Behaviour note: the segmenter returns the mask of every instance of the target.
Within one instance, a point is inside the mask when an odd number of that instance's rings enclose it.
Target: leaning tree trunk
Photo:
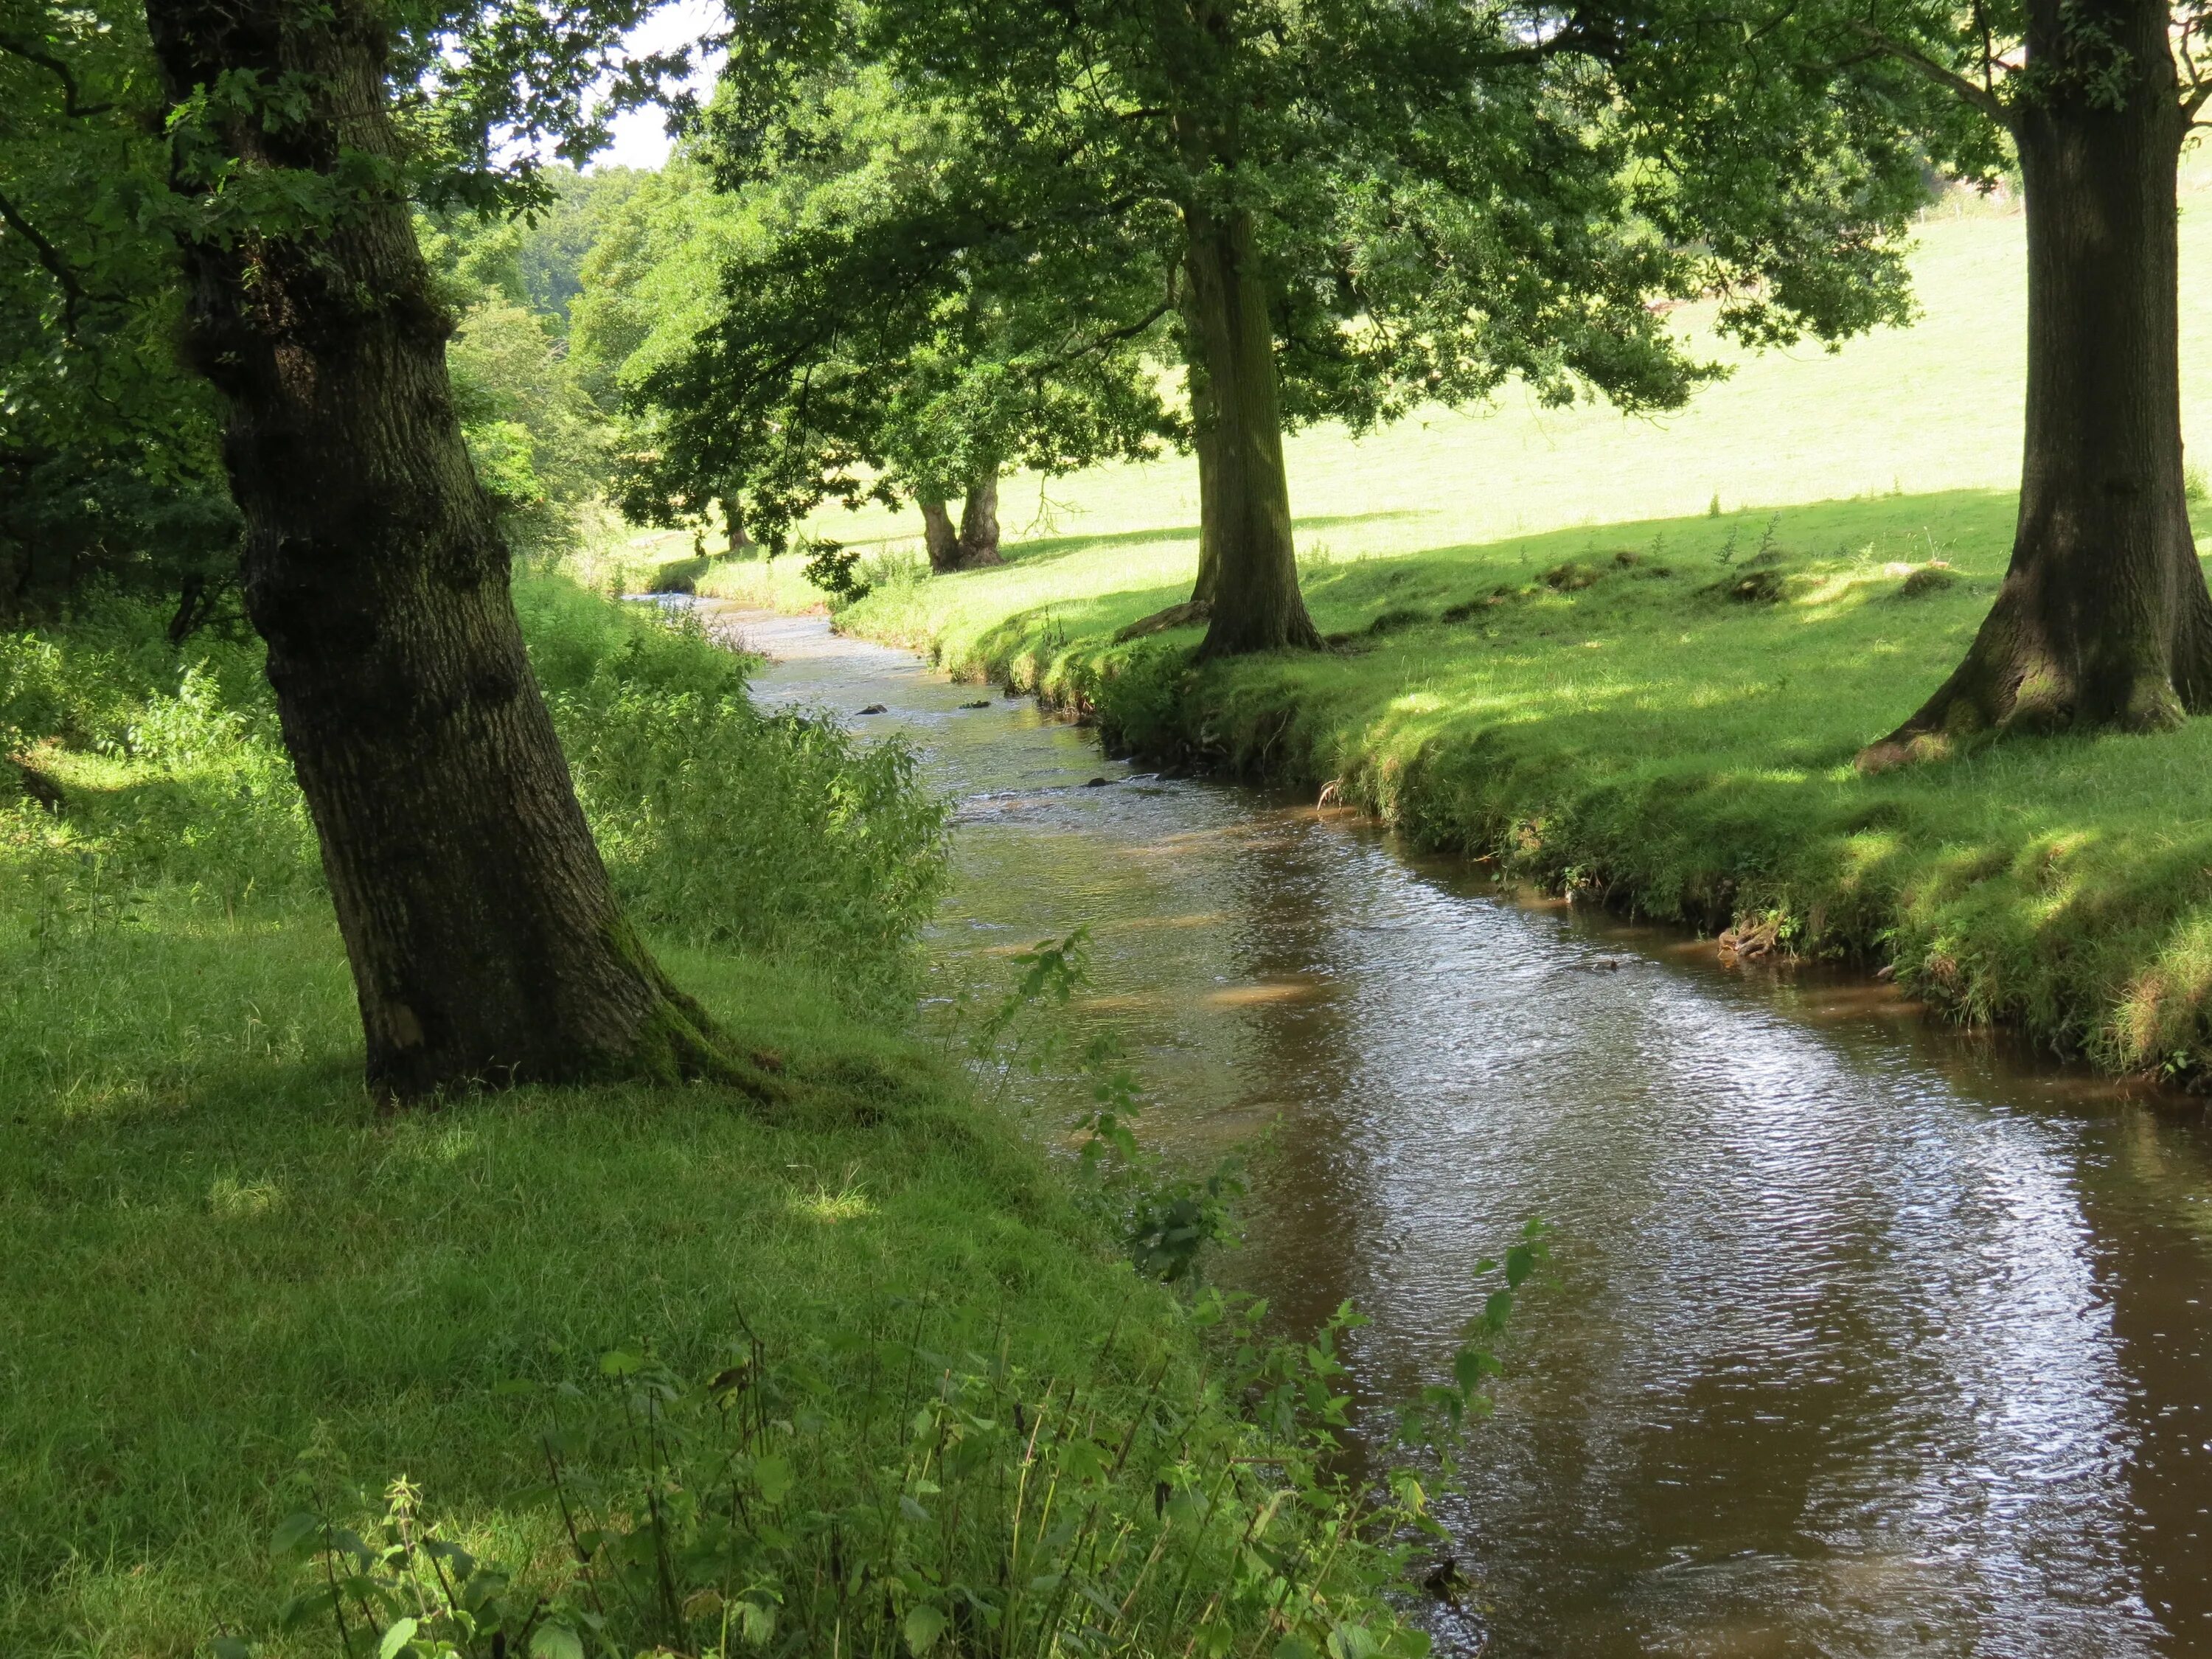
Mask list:
[[[742,1074],[701,1009],[669,983],[618,910],[525,652],[508,593],[508,556],[462,441],[443,357],[450,320],[434,298],[404,199],[372,182],[398,164],[384,90],[387,40],[380,13],[360,0],[306,9],[281,0],[148,0],[148,20],[173,108],[222,84],[292,88],[282,117],[215,100],[210,139],[246,179],[289,171],[340,201],[321,230],[250,229],[187,245],[188,352],[226,398],[225,456],[246,526],[242,565],[246,609],[264,641],[284,737],[319,836],[324,866],[357,988],[370,1083],[383,1096],[410,1097],[475,1084]],[[179,170],[179,188],[196,193],[204,179]]]
[[[1291,647],[1316,647],[1321,641],[1299,592],[1285,467],[1273,337],[1249,212],[1194,205],[1186,209],[1191,313],[1197,323],[1213,419],[1213,490],[1206,499],[1205,456],[1201,454],[1201,512],[1212,517],[1201,529],[1201,566],[1210,555],[1213,573],[1211,615],[1200,655],[1212,657]]]
[[[960,538],[942,498],[926,496],[917,498],[917,504],[923,517],[925,545],[933,574],[945,574],[961,568]]]
[[[1000,474],[994,466],[971,481],[966,492],[959,528],[957,556],[961,568],[1000,565],[1003,562],[1000,549],[1000,531],[997,511]]]
[[[2028,246],[2028,361],[2024,465],[2014,553],[2002,587],[1962,664],[1924,707],[1861,758],[1869,766],[1941,750],[1944,739],[2001,730],[2165,729],[2212,705],[2212,605],[2187,520],[2179,393],[2176,167],[2185,127],[2166,37],[2163,0],[2102,0],[2090,21],[2132,58],[2124,101],[2116,108],[2073,64],[2016,107],[2011,123],[2023,171]],[[2029,62],[2053,65],[2089,52],[2074,9],[2062,33],[2061,0],[2036,0],[2030,11]]]

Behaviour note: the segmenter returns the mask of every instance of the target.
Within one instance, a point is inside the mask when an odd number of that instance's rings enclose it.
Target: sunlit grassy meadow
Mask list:
[[[2022,220],[1973,203],[1930,212],[1915,265],[1922,320],[1843,347],[1756,356],[1678,416],[1633,422],[1602,409],[1440,413],[1357,442],[1324,429],[1293,440],[1291,471],[1308,601],[1334,652],[1187,671],[1194,631],[1115,646],[1114,630],[1184,597],[1195,553],[1195,478],[1184,461],[1010,488],[1006,522],[1018,528],[1024,500],[1045,503],[1006,568],[922,581],[896,561],[898,522],[863,514],[823,530],[876,548],[878,586],[840,624],[1091,710],[1115,743],[1337,791],[1431,844],[1714,930],[1742,922],[1796,951],[1893,963],[1905,981],[1964,1017],[2004,1019],[2112,1067],[2200,1075],[2212,1060],[2212,725],[2164,737],[2009,742],[1948,763],[1865,779],[1852,757],[1910,714],[1962,653],[2008,561],[2021,420]],[[2212,313],[2185,305],[2185,422],[2212,448]],[[2212,176],[2195,157],[2183,200],[2184,284],[2212,269]],[[792,605],[811,599],[792,563],[718,568],[709,588]]]

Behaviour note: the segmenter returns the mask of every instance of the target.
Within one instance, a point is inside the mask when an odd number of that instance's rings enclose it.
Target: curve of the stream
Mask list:
[[[833,635],[822,620],[726,612],[717,620],[769,658],[757,695],[830,710],[862,732],[903,733],[957,805],[956,881],[933,940],[946,970],[1002,983],[997,957],[1087,922],[1096,940],[1091,1016],[1117,1024],[1158,1097],[1149,1133],[1198,1157],[1246,1141],[1278,1119],[1228,1276],[1268,1296],[1293,1329],[1352,1297],[1370,1317],[1352,1355],[1362,1394],[1387,1401],[1437,1374],[1480,1297],[1470,1269],[1532,1214],[1554,1228],[1555,1258],[1516,1332],[1496,1416],[1476,1432],[1462,1522],[1496,1655],[2108,1655],[2212,1653],[2212,1146],[2201,1121],[1932,1029],[1893,994],[1840,978],[1730,973],[1674,935],[1503,896],[1466,866],[1409,856],[1370,825],[1232,785],[1139,777],[1030,704],[950,684],[905,653]]]

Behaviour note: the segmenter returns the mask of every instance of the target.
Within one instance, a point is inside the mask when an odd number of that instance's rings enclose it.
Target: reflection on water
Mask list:
[[[778,661],[757,682],[763,696],[818,704],[921,744],[933,778],[958,800],[957,884],[937,927],[941,957],[1003,983],[1000,953],[1087,922],[1095,933],[1097,1011],[1130,1037],[1162,1102],[1151,1130],[1196,1156],[1245,1141],[1279,1118],[1233,1273],[1303,1328],[1350,1296],[1373,1318],[1353,1350],[1364,1395],[1400,1398],[1438,1370],[1479,1300],[1470,1268],[1530,1214],[1554,1224],[1557,1261],[1516,1338],[1497,1419],[1481,1429],[1462,1527],[1482,1577],[1497,1654],[2112,1654],[2212,1652],[2212,1147],[2194,1120],[2092,1080],[2038,1073],[1923,1024],[1891,993],[1836,978],[1734,975],[1674,935],[1503,898],[1461,866],[1406,856],[1373,828],[1244,789],[1134,775],[1023,702],[963,711],[973,696],[897,653],[831,637],[819,621],[742,617],[736,625]]]

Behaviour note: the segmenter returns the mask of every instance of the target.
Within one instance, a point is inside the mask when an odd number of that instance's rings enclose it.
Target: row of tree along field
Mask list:
[[[259,638],[359,989],[370,1078],[396,1097],[485,1078],[713,1077],[767,1091],[745,1049],[660,971],[613,896],[523,647],[507,589],[511,549],[611,483],[630,515],[780,543],[813,504],[878,493],[920,502],[941,566],[995,557],[995,480],[1009,465],[1054,471],[1183,445],[1199,458],[1201,533],[1194,606],[1208,657],[1320,646],[1298,587],[1282,434],[1325,418],[1360,431],[1522,380],[1543,399],[1676,408],[1717,373],[1668,321],[1671,301],[1717,295],[1719,330],[1753,346],[1840,338],[1906,317],[1905,230],[1936,179],[2021,177],[2029,216],[2027,440],[2012,572],[1965,662],[1866,763],[1901,761],[1992,729],[2170,726],[2212,699],[2212,608],[2187,527],[2179,410],[2175,168],[2208,96],[2202,0],[1957,7],[1943,0],[1547,5],[1081,0],[1048,11],[977,0],[738,0],[712,94],[675,100],[684,159],[659,177],[560,178],[543,163],[590,156],[614,107],[650,100],[681,63],[624,54],[640,0],[581,0],[559,15],[477,3],[391,9],[160,0],[110,15],[11,3],[0,53],[5,81],[6,538],[23,608],[96,574],[173,588],[178,637],[222,616],[232,586]]]

